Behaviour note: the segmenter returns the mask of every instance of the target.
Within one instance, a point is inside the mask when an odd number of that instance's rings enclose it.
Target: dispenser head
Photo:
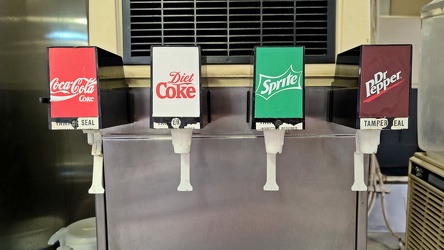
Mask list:
[[[201,79],[201,72],[200,49],[198,46],[151,46],[152,57],[151,68],[151,114],[150,127],[156,129],[176,129],[180,128],[199,129],[203,128],[205,124],[204,114],[205,110]]]
[[[255,47],[255,67],[253,89],[253,112],[252,127],[258,130],[271,129],[299,130],[304,129],[304,78],[305,74],[304,65],[304,47]]]
[[[121,57],[96,47],[88,46],[82,47],[49,47],[47,51],[48,55],[49,85],[49,128],[52,130],[94,130],[124,124],[130,122],[128,88],[124,82],[123,63]]]
[[[412,55],[412,45],[363,45],[339,54],[337,58],[336,75],[334,86],[344,78],[341,74],[342,69],[349,68],[354,66],[359,70],[359,75],[355,86],[346,88],[333,88],[331,95],[331,121],[344,125],[359,129],[367,130],[382,129],[395,130],[408,129],[409,107],[409,100],[411,85]]]

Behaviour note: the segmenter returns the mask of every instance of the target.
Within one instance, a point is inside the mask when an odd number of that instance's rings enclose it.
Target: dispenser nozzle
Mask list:
[[[364,154],[373,154],[377,152],[378,146],[380,142],[380,137],[381,129],[376,129],[372,130],[356,130],[356,150],[354,153],[354,182],[351,188],[352,191],[367,191],[367,187],[365,183],[364,174]]]
[[[103,163],[102,140],[102,136],[99,130],[84,130],[84,133],[87,133],[88,144],[92,146],[91,154],[94,158],[93,163],[93,169],[92,184],[88,192],[90,194],[103,194],[105,191],[102,184],[103,176]]]
[[[264,138],[267,155],[267,170],[266,183],[264,186],[264,191],[278,191],[279,187],[276,181],[276,154],[282,152],[284,141],[285,130],[273,129],[264,130]]]
[[[172,142],[174,149],[175,153],[181,154],[181,168],[180,183],[177,189],[179,191],[192,191],[193,189],[190,182],[190,153],[192,134],[192,129],[171,129],[172,138]]]
[[[364,176],[364,155],[361,153],[354,152],[354,182],[351,188],[352,191],[367,191],[367,187],[365,183]]]

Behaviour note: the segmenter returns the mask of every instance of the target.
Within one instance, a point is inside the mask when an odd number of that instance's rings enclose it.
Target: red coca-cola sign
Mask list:
[[[383,46],[363,46],[362,51],[360,85],[360,117],[369,117],[373,118],[388,117],[409,117],[409,96],[411,85],[411,45],[385,45]]]
[[[99,117],[98,104],[97,61],[95,48],[80,47],[76,48],[48,48],[50,92],[50,118]]]

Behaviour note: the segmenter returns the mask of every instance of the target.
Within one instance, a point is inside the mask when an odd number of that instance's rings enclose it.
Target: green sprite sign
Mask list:
[[[276,94],[287,90],[294,89],[302,89],[300,80],[302,75],[302,71],[296,72],[293,68],[291,64],[290,66],[282,75],[276,76],[270,76],[262,74],[259,74],[259,83],[256,91],[257,95],[267,100],[268,100]]]
[[[304,47],[256,47],[255,75],[254,80],[255,93],[254,118],[275,118],[279,119],[288,118],[303,118],[304,84]]]

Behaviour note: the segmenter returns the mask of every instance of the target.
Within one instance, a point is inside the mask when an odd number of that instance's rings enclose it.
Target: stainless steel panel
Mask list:
[[[357,205],[357,217],[356,238],[357,240],[356,245],[356,249],[367,249],[367,236],[368,210],[368,206],[367,202],[368,194],[367,192],[358,192],[357,194],[358,198]],[[367,168],[365,173],[369,173]],[[367,174],[364,178],[368,179]]]
[[[37,98],[47,96],[47,76],[46,47],[54,45],[88,45],[86,10],[86,0],[42,0],[38,1],[24,0],[1,0],[0,5],[0,149],[1,168],[0,183],[0,249],[14,250],[41,249],[48,247],[47,242],[50,236],[60,228],[80,219],[94,215],[94,197],[87,194],[91,179],[92,163],[90,148],[87,144],[85,135],[80,132],[48,131],[47,106],[39,103]]]
[[[245,120],[246,88],[221,88],[212,90],[212,104],[213,122],[194,134],[191,150],[191,181],[194,188],[193,192],[178,192],[180,156],[174,153],[168,132],[161,133],[147,129],[149,122],[142,110],[135,109],[140,118],[136,123],[104,131],[106,213],[99,213],[98,217],[106,217],[108,249],[302,249],[365,249],[365,219],[359,210],[366,207],[366,199],[349,190],[353,182],[353,153],[355,146],[354,130],[313,117],[322,117],[326,102],[311,96],[319,94],[319,89],[307,91],[307,100],[313,100],[311,104],[321,106],[311,109],[317,113],[307,115],[306,131],[294,131],[287,133],[282,154],[277,156],[277,176],[280,192],[263,192],[266,169],[266,156],[262,133],[250,130]],[[135,95],[143,98],[143,102],[149,103],[148,90],[137,90]]]
[[[96,194],[95,197],[96,197],[95,202],[96,213],[100,216],[96,216],[96,227],[97,249],[107,249],[107,244],[106,225],[106,218],[105,213],[106,215],[104,194]]]

